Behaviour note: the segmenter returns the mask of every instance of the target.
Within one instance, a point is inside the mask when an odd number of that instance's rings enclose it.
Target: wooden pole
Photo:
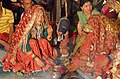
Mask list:
[[[67,1],[69,0],[64,0],[65,4],[65,14],[66,18],[68,15],[68,6]]]

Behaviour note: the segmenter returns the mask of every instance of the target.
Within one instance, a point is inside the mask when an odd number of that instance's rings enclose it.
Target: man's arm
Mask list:
[[[4,47],[6,43],[6,42],[0,39],[0,45],[1,43]]]
[[[4,46],[4,50],[7,51],[9,51],[10,47],[10,45],[6,42],[0,39],[0,44],[1,44]]]
[[[10,26],[9,36],[8,43],[11,43],[12,37],[13,31],[14,33],[13,23],[11,23]]]
[[[8,19],[10,31],[9,29],[9,36],[8,43],[11,43],[12,37],[12,35],[14,31],[14,16],[12,11],[9,11],[9,19]]]

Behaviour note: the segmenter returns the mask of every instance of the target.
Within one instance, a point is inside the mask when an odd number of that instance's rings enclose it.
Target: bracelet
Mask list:
[[[111,60],[113,60],[113,57],[110,55],[108,55],[108,59]]]

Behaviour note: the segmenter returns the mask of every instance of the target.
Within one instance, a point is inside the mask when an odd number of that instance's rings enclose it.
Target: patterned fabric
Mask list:
[[[102,13],[108,17],[111,18],[117,19],[117,17],[118,13],[115,11],[111,11],[110,13],[110,9],[111,9],[109,6],[105,5],[102,7]]]
[[[7,42],[9,38],[8,39],[9,35],[10,34],[5,33],[1,33],[0,35],[0,39],[3,40]]]
[[[16,30],[13,34],[11,47],[10,49],[10,53],[9,53],[5,56],[2,58],[2,62],[4,66],[3,65],[3,70],[6,71],[13,70],[15,72],[21,71],[21,72],[30,74],[30,73],[39,71],[44,70],[44,71],[48,69],[51,66],[55,66],[55,63],[53,61],[57,56],[57,52],[52,48],[47,39],[40,37],[41,38],[36,38],[37,33],[39,34],[35,29],[37,24],[40,24],[38,23],[41,19],[41,15],[44,18],[42,22],[43,25],[43,22],[46,22],[47,27],[48,25],[47,32],[48,32],[48,36],[51,35],[51,26],[49,24],[49,20],[45,11],[44,8],[38,5],[33,5],[31,9],[29,9],[27,13],[23,16],[21,21],[19,23],[16,28]],[[31,34],[31,31],[34,31],[34,33],[32,32]],[[35,37],[33,36],[35,33]],[[45,28],[47,28],[46,27],[42,26]],[[40,28],[39,30],[41,30]],[[30,37],[29,35],[30,33]]]
[[[87,18],[85,14],[81,11],[78,11],[77,13],[79,20],[82,25],[82,26],[87,23]],[[99,14],[99,12],[95,10],[93,10],[92,12],[92,16],[94,14]]]
[[[96,79],[97,76],[101,75],[105,72],[110,69],[109,64],[110,66],[110,62],[107,55],[112,54],[117,51],[120,51],[120,50],[115,47],[115,46],[117,42],[118,38],[117,33],[118,35],[118,31],[116,27],[112,21],[111,21],[106,17],[99,14],[98,14],[91,16],[88,20],[88,24],[92,26],[93,28],[92,32],[88,32],[85,37],[83,41],[83,38],[80,38],[80,43],[79,41],[80,48],[77,52],[77,50],[73,50],[76,52],[73,58],[72,59],[71,64],[66,67],[71,71],[75,71],[73,70],[79,69],[83,71],[84,72],[93,72],[94,70],[95,79]],[[73,66],[74,64],[74,68],[72,69],[71,70],[71,66]],[[108,28],[109,26],[109,30]],[[73,61],[75,62],[72,62]]]
[[[14,19],[13,12],[7,9],[2,7],[2,12],[3,10],[2,15],[1,17],[0,15],[0,33],[3,33],[4,32],[9,34],[10,29],[9,24],[14,23]]]
[[[88,20],[86,16],[82,11],[78,11],[77,14],[80,22],[83,27],[84,27],[84,26],[87,22]],[[78,50],[78,49],[81,45],[81,43],[82,43],[84,39],[86,34],[83,34],[80,40],[79,37],[80,39],[79,35],[77,36],[76,41],[76,45],[73,51],[74,52]],[[92,13],[92,15],[97,14],[99,14],[99,12],[95,10],[93,10]]]

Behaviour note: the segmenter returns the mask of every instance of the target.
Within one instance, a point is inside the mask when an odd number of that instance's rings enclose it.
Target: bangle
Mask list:
[[[113,57],[110,55],[108,55],[108,59],[111,60],[113,60]]]
[[[12,44],[8,42],[6,42],[9,44]]]

